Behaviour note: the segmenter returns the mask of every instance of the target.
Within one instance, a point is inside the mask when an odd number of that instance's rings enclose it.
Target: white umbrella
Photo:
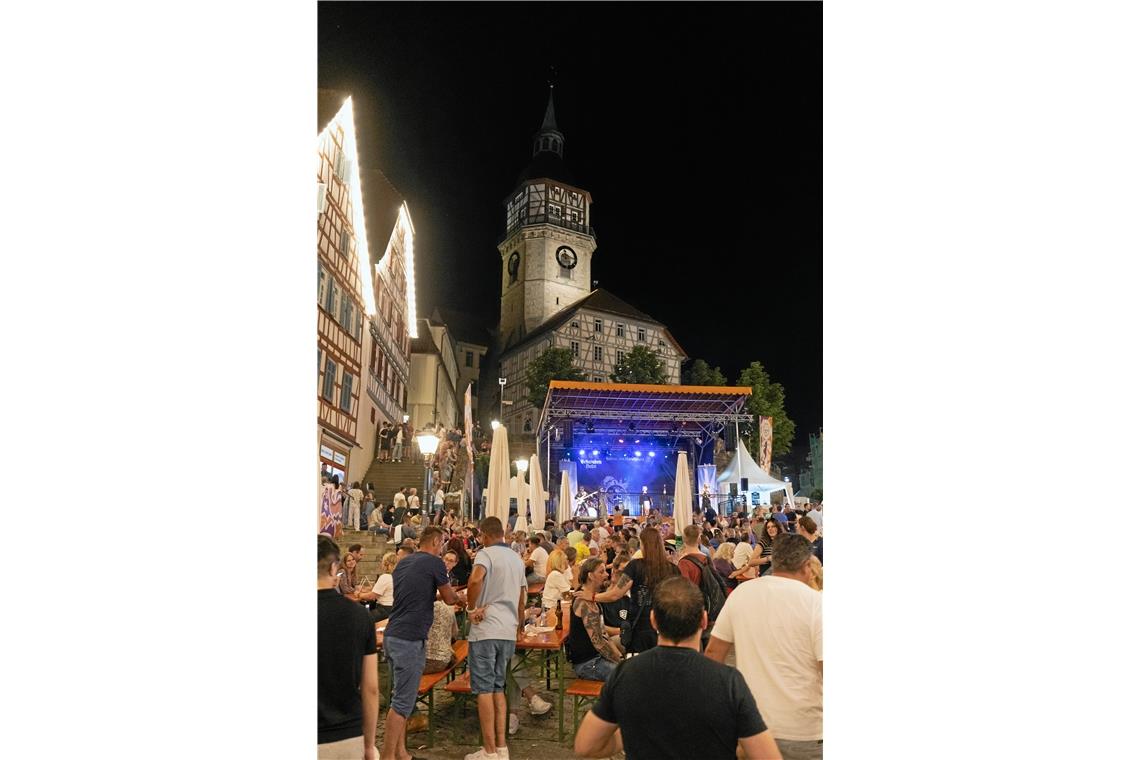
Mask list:
[[[527,516],[526,499],[527,499],[528,487],[521,473],[517,478],[516,489],[518,509],[517,518],[514,530],[523,532],[529,535],[529,528]]]
[[[693,516],[692,505],[692,497],[687,456],[685,451],[678,452],[673,513],[674,517],[674,531],[680,537],[684,528],[692,523]]]
[[[531,519],[536,527],[545,524],[546,516],[546,500],[550,494],[544,490],[543,477],[537,454],[531,454],[528,471],[530,479],[529,493],[531,514]]]
[[[571,519],[571,502],[570,483],[567,472],[564,470],[562,474],[557,515],[558,526],[560,527],[567,521]]]
[[[488,475],[488,483],[484,497],[483,517],[499,517],[505,526],[509,512],[510,484],[510,470],[508,438],[505,425],[500,425],[494,430]]]

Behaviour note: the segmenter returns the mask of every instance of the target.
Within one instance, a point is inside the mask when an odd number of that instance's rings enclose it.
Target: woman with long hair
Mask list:
[[[353,552],[349,552],[341,559],[342,569],[338,577],[337,590],[343,596],[354,601],[358,601],[358,583],[357,568],[358,560]]]
[[[748,561],[743,567],[735,571],[731,577],[749,579],[771,572],[771,558],[775,540],[783,531],[781,524],[776,518],[768,518],[764,523]]]
[[[657,634],[650,623],[649,614],[653,591],[661,581],[680,574],[679,570],[667,557],[660,532],[655,528],[648,528],[640,533],[641,550],[642,556],[629,562],[610,589],[601,593],[579,592],[579,596],[588,595],[592,600],[604,603],[614,602],[630,591],[632,601],[627,620],[629,631],[623,630],[622,642],[628,652],[641,653],[657,645]]]

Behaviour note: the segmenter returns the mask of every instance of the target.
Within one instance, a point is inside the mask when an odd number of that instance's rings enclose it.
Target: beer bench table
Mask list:
[[[602,681],[578,679],[570,684],[566,691],[566,695],[573,697],[572,707],[573,721],[573,732],[576,734],[580,718],[584,716],[590,705],[599,698],[604,682]]]
[[[446,678],[450,683],[454,680],[456,668],[466,664],[469,643],[465,640],[458,640],[452,644],[452,649],[455,659],[451,666],[442,671],[423,674],[418,688],[416,701],[425,706],[427,710],[428,728],[428,747],[432,747],[434,743],[434,687]]]
[[[529,636],[520,633],[516,641],[516,651],[520,660],[518,667],[508,669],[508,678],[513,681],[515,672],[526,666],[532,652],[543,652],[545,666],[551,658],[558,675],[558,695],[559,741],[564,741],[565,736],[564,725],[564,694],[563,690],[564,680],[561,664],[562,646],[568,635],[568,631],[556,630]],[[445,690],[459,697],[471,693],[469,671],[445,686]]]

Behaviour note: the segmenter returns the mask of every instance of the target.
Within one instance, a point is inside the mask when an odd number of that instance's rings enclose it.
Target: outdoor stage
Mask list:
[[[574,495],[583,487],[597,509],[611,514],[619,508],[636,517],[650,507],[671,515],[678,452],[686,452],[694,476],[699,465],[712,463],[715,440],[727,426],[752,421],[743,408],[752,388],[730,387],[598,383],[553,380],[549,383],[547,397],[538,423],[537,451],[546,457],[547,490],[556,501],[562,472],[566,472]],[[698,478],[693,477],[689,485],[697,504],[699,496]]]

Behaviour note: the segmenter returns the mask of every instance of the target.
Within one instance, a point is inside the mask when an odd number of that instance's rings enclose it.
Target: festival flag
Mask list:
[[[464,395],[464,414],[465,434],[467,454],[467,467],[464,476],[464,493],[469,496],[472,510],[475,502],[474,483],[473,423],[472,406],[472,385],[470,381]]]
[[[466,444],[469,462],[473,461],[472,434],[473,430],[472,403],[472,386],[470,382],[464,394],[464,417]]]

